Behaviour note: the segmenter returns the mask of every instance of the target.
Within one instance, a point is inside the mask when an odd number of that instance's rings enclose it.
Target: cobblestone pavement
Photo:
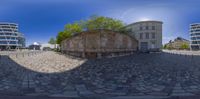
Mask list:
[[[113,58],[90,60],[75,58],[69,56],[65,56],[58,53],[52,52],[44,52],[30,53],[22,53],[2,54],[0,58],[0,95],[15,95],[41,96],[64,97],[96,97],[101,98],[110,97],[114,97],[118,99],[147,98],[147,99],[166,98],[172,96],[192,96],[200,94],[200,56],[196,55],[196,56],[180,54],[173,54],[172,52],[168,52],[145,54],[138,54],[127,56]]]

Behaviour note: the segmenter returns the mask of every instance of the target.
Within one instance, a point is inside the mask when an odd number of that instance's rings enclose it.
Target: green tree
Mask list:
[[[167,49],[167,45],[166,43],[163,47],[163,49]]]
[[[106,29],[116,31],[121,31],[119,32],[123,33],[127,32],[124,27],[124,23],[123,25],[122,21],[107,17],[99,16],[93,16],[91,17],[87,20],[86,21],[82,20],[79,21],[71,24],[66,24],[65,27],[64,31],[58,33],[57,38],[56,36],[56,41],[59,45],[64,39],[71,37],[74,33],[79,33],[83,31],[84,30],[91,30],[102,29]]]
[[[52,37],[51,37],[48,43],[51,44],[56,44],[56,40]]]
[[[124,27],[124,23],[123,25],[122,21],[107,17],[99,16],[92,16],[90,19],[85,22],[86,26],[85,24],[87,30],[103,29],[107,29],[115,31],[118,31]]]
[[[57,41],[56,39],[57,44],[61,44],[62,41],[72,36],[71,32],[67,31],[62,31],[64,32],[59,32],[57,36]]]
[[[189,44],[185,43],[181,45],[181,49],[189,49]]]
[[[80,24],[76,22],[77,23],[69,24],[65,25],[65,30],[63,30],[71,33],[71,34],[76,33],[82,32],[83,30]]]

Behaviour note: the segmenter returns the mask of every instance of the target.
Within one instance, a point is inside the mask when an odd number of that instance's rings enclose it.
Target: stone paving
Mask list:
[[[172,51],[166,51],[161,53],[141,54],[136,54],[128,56],[119,57],[103,59],[95,59],[91,60],[81,59],[63,55],[55,52],[14,52],[9,54],[1,53],[0,62],[0,95],[14,95],[42,96],[63,97],[94,97],[103,98],[114,97],[118,99],[147,98],[147,99],[166,98],[173,96],[194,96],[200,94],[200,53],[196,53],[196,56],[185,54],[177,54]]]

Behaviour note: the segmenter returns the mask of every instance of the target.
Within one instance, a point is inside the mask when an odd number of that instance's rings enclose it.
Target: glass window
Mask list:
[[[140,33],[140,39],[143,39],[143,33]]]
[[[148,26],[145,27],[147,31],[149,28]]]
[[[142,26],[140,26],[140,30],[143,30]]]
[[[155,30],[155,26],[152,26],[152,30]]]
[[[155,39],[155,34],[156,33],[152,32],[152,39]]]
[[[149,39],[149,33],[146,33],[146,39]]]

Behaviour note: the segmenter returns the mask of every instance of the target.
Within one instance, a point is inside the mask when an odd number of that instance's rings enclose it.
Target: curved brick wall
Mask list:
[[[138,44],[137,40],[132,37],[128,35],[111,31],[107,30],[96,30],[92,31],[88,31],[82,32],[68,39],[64,40],[61,44],[61,51],[64,53],[70,54],[72,55],[86,57],[90,58],[91,57],[95,58],[96,57],[109,56],[113,56],[129,54],[135,52],[137,49]]]

